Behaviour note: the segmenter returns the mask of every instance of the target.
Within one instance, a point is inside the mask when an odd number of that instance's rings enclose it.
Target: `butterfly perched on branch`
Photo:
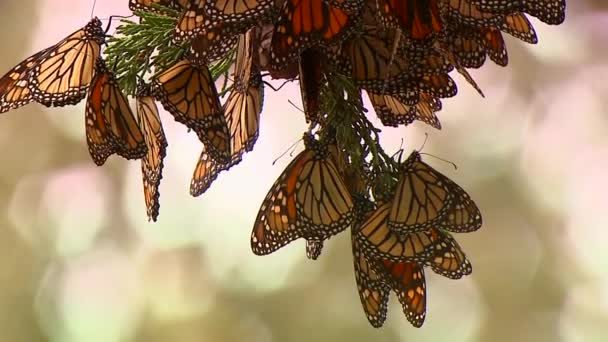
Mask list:
[[[262,203],[255,222],[251,237],[251,248],[256,255],[264,255],[269,254],[299,238],[316,241],[322,241],[348,228],[353,219],[353,201],[331,154],[327,141],[317,141],[310,133],[304,135],[305,148],[287,167],[276,181]]]
[[[100,53],[101,46],[105,41],[105,35],[99,19],[94,18],[84,27],[78,30],[56,44],[33,55],[19,64],[0,79],[0,113],[20,107],[33,101],[40,103],[46,106],[59,106],[72,105],[81,101],[86,95],[90,84],[95,75],[95,65]]]

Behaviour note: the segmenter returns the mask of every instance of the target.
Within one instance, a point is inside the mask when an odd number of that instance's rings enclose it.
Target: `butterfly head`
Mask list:
[[[85,32],[87,36],[97,41],[97,43],[101,44],[105,43],[105,33],[102,27],[102,23],[100,19],[98,17],[94,17],[86,26],[85,28]]]

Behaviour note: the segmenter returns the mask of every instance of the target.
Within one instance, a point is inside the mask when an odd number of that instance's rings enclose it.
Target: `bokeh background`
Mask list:
[[[487,95],[484,100],[456,74],[460,95],[446,101],[440,114],[444,129],[438,132],[422,124],[383,131],[387,150],[396,150],[404,137],[406,150],[419,147],[429,133],[426,151],[458,163],[458,171],[438,160],[428,161],[467,189],[482,210],[485,225],[477,233],[457,235],[475,268],[473,275],[455,282],[427,272],[428,318],[421,330],[408,325],[394,296],[384,329],[373,329],[364,318],[354,282],[348,232],[330,240],[319,262],[306,260],[303,242],[297,242],[267,257],[256,257],[249,250],[249,234],[261,200],[290,158],[282,157],[273,167],[272,162],[302,135],[305,125],[302,114],[286,101],[300,102],[297,84],[289,85],[278,94],[267,90],[260,137],[255,149],[232,171],[221,175],[209,192],[197,199],[188,195],[189,180],[202,146],[164,111],[162,117],[170,145],[161,189],[161,214],[158,224],[146,222],[139,163],[112,157],[104,167],[96,168],[89,158],[84,137],[84,105],[53,110],[34,104],[1,116],[0,126],[0,341],[112,342],[117,341],[176,342],[219,341],[608,341],[608,46],[608,5],[605,0],[568,1],[567,23],[553,28],[534,20],[541,41],[537,46],[527,45],[509,37],[510,67],[500,68],[491,63],[472,73]],[[83,26],[91,16],[92,0],[4,0],[0,2],[0,70],[2,74],[19,61]],[[99,0],[94,14],[104,19],[113,14],[129,14],[126,0]]]

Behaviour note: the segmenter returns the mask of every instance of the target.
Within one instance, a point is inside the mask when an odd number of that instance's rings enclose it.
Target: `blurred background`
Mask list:
[[[458,170],[436,159],[428,162],[466,188],[482,210],[485,225],[477,233],[456,236],[474,265],[473,275],[455,282],[427,272],[428,302],[427,321],[421,329],[410,327],[393,295],[386,325],[381,330],[370,327],[362,311],[354,281],[348,232],[329,241],[319,261],[307,261],[301,240],[269,256],[257,257],[250,252],[249,236],[261,199],[291,158],[283,157],[273,167],[272,162],[300,137],[306,126],[303,117],[286,99],[300,103],[297,84],[289,85],[278,94],[267,89],[259,142],[241,164],[221,176],[207,193],[197,199],[188,196],[189,181],[201,149],[200,142],[166,113],[162,113],[169,146],[161,188],[161,211],[158,224],[146,222],[139,163],[111,157],[104,168],[96,168],[89,157],[84,136],[84,105],[50,110],[36,103],[0,116],[0,341],[116,342],[273,341],[607,341],[608,333],[608,147],[608,4],[603,0],[569,1],[566,23],[554,28],[534,21],[541,42],[534,47],[508,37],[510,66],[501,69],[490,62],[472,73],[486,94],[484,100],[455,73],[460,89],[458,97],[446,100],[439,115],[444,129],[438,132],[423,124],[383,130],[387,150],[395,151],[405,137],[405,149],[418,148],[429,133],[425,151],[457,163]],[[32,53],[50,45],[84,25],[89,20],[93,0],[5,0],[0,2],[0,75]],[[99,0],[94,15],[129,14],[126,0]]]

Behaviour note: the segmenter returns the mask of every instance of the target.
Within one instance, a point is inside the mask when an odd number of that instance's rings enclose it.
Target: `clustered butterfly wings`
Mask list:
[[[257,139],[263,102],[263,72],[278,78],[299,79],[305,116],[311,126],[327,124],[328,116],[321,100],[335,72],[348,76],[361,95],[364,89],[380,121],[387,126],[407,125],[419,120],[439,130],[442,126],[436,114],[442,107],[441,99],[457,95],[457,85],[448,73],[455,69],[483,95],[480,88],[466,69],[481,67],[488,58],[500,66],[508,65],[508,56],[503,32],[534,45],[538,39],[527,14],[553,25],[564,21],[565,0],[229,0],[129,0],[130,10],[177,18],[172,42],[188,49],[171,66],[152,75],[149,86],[142,84],[136,95],[137,120],[132,112],[115,74],[101,58],[106,36],[97,18],[60,42],[29,57],[0,78],[0,114],[35,101],[49,107],[75,104],[86,97],[85,128],[89,151],[95,163],[101,166],[111,154],[141,161],[145,203],[149,219],[156,220],[159,213],[159,189],[167,143],[156,103],[157,99],[175,119],[197,134],[203,148],[191,182],[190,194],[197,196],[207,190],[219,173],[239,163],[245,153],[251,151]],[[351,227],[356,286],[366,315],[372,326],[381,326],[386,319],[389,291],[395,291],[407,318],[414,326],[422,326],[426,312],[426,284],[424,266],[445,277],[457,279],[472,272],[470,261],[450,233],[472,232],[482,227],[481,215],[475,203],[461,187],[422,161],[416,151],[400,166],[393,190],[362,215],[356,212],[355,194],[368,193],[371,184],[354,186],[348,179],[350,157],[343,157],[342,146],[322,129],[305,135],[305,150],[293,160],[272,187],[260,209],[251,236],[251,246],[255,254],[269,254],[299,238],[306,240],[306,255],[313,260],[320,257],[326,240]],[[210,69],[213,63],[235,51],[235,63],[228,97],[222,102]]]

